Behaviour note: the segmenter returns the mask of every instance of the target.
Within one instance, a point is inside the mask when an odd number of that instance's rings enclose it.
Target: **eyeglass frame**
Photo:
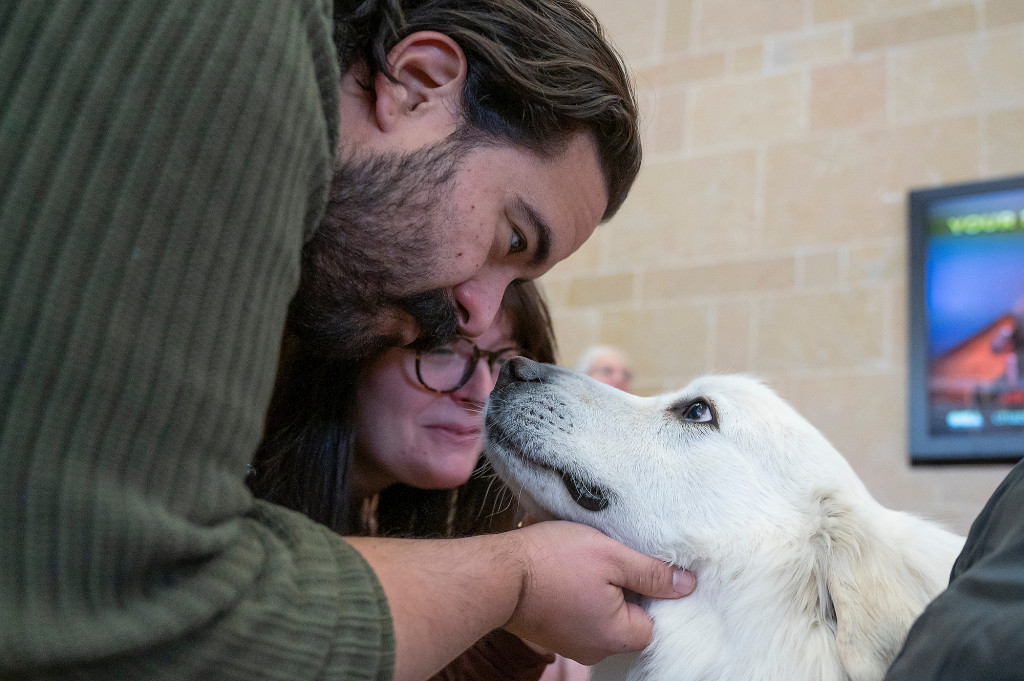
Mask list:
[[[456,392],[467,384],[475,372],[481,359],[486,358],[489,372],[493,375],[495,363],[504,352],[515,351],[517,356],[521,356],[522,350],[517,345],[509,346],[490,351],[481,349],[475,342],[463,335],[458,338],[467,342],[473,347],[473,354],[468,358],[462,377],[455,387],[445,390],[440,390],[427,385],[421,374],[421,356],[446,346],[440,346],[431,350],[415,350],[415,371],[417,379],[423,388],[435,394],[450,394]]]

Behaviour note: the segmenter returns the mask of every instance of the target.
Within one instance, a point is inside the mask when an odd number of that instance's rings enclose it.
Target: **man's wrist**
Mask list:
[[[522,607],[525,599],[531,588],[531,582],[535,577],[533,567],[533,549],[528,533],[523,530],[519,529],[506,532],[499,536],[505,541],[504,549],[507,553],[506,561],[512,572],[510,579],[516,589],[513,609],[502,626],[507,631],[518,636],[524,640],[528,640],[529,632],[525,630],[523,619]]]

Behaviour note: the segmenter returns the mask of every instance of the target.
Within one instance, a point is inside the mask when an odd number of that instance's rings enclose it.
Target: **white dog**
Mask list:
[[[653,643],[639,656],[617,656],[594,668],[594,678],[664,681],[763,680],[816,681],[881,679],[902,644],[913,621],[944,586],[964,540],[934,524],[881,506],[875,501],[841,455],[812,426],[776,394],[756,380],[742,376],[704,376],[678,392],[647,398],[627,394],[571,371],[516,358],[502,372],[487,407],[488,456],[496,470],[529,510],[543,519],[560,518],[588,524],[639,551],[696,572],[698,589],[685,599],[644,603],[655,622]]]

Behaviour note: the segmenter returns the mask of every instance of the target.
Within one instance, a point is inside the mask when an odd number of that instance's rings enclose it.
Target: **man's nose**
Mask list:
[[[470,338],[479,337],[493,324],[499,310],[504,293],[511,280],[494,278],[486,281],[475,280],[462,283],[453,289],[453,295],[457,306],[459,318],[459,333]]]

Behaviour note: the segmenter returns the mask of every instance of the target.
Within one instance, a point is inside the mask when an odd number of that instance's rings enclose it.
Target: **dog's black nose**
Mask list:
[[[503,365],[496,382],[495,389],[501,388],[507,385],[518,382],[538,382],[549,369],[548,366],[523,357],[514,357]]]

